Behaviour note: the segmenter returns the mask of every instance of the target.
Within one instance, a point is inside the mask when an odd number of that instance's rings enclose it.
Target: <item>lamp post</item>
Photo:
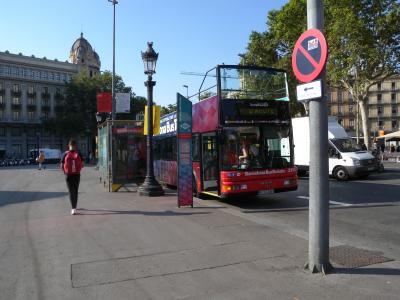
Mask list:
[[[187,98],[186,96],[187,100],[189,98],[188,93],[188,85],[183,85],[184,88],[186,88],[186,92]]]
[[[142,57],[144,65],[144,73],[148,76],[148,80],[144,83],[147,88],[147,112],[148,110],[147,119],[147,169],[144,183],[138,188],[139,195],[150,196],[160,196],[164,194],[164,192],[161,186],[157,181],[154,176],[153,157],[153,144],[152,140],[153,134],[153,88],[157,82],[152,81],[152,76],[155,72],[156,64],[158,56],[158,52],[157,54],[152,47],[153,43],[148,41],[148,47],[146,52],[141,52]]]
[[[113,57],[112,84],[112,108],[111,119],[114,120],[115,120],[115,113],[116,109],[115,100],[115,5],[119,3],[118,2],[117,0],[108,0],[108,2],[111,2],[113,6]]]

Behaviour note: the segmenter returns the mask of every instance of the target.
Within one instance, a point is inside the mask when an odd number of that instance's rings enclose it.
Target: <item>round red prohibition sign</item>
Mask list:
[[[324,68],[326,63],[328,51],[326,39],[321,31],[317,29],[309,29],[302,34],[297,41],[295,45],[292,57],[292,67],[295,75],[298,80],[302,82],[309,82],[317,78],[320,74]]]

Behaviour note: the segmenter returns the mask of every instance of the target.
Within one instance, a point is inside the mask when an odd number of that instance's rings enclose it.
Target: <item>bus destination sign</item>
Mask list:
[[[266,101],[244,100],[238,101],[226,100],[222,102],[222,119],[225,124],[267,123],[281,123],[286,124],[290,122],[289,105],[289,101]]]

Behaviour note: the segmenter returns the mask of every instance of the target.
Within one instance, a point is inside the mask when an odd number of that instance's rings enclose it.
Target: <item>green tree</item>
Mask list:
[[[367,111],[368,103],[368,94],[370,87],[399,72],[400,64],[400,4],[395,0],[325,0],[325,33],[329,47],[329,56],[327,66],[327,82],[329,86],[347,90],[359,106],[361,114],[363,132],[365,137],[369,137],[369,127]],[[306,30],[306,0],[290,0],[282,9],[269,12],[267,20],[267,30],[262,33],[253,32],[250,36],[247,52],[241,56],[241,64],[254,64],[282,68],[288,71],[289,84],[292,106],[295,112],[298,107],[294,98],[296,81],[292,73],[291,60],[294,45],[300,34]],[[369,140],[365,138],[365,144],[369,149]]]
[[[175,104],[168,104],[166,107],[164,106],[161,107],[160,115],[163,116],[172,112],[178,111],[177,110],[177,105]]]
[[[56,95],[57,105],[56,118],[43,122],[45,130],[55,131],[58,135],[66,137],[80,135],[80,134],[95,135],[97,131],[96,115],[97,109],[97,103],[96,96],[98,92],[105,91],[111,92],[112,74],[108,71],[90,78],[87,72],[83,71],[73,77],[69,83],[67,83],[65,95]],[[120,76],[115,76],[115,92],[130,92],[130,88],[125,86],[124,82]],[[117,114],[117,119],[123,117],[122,114]]]

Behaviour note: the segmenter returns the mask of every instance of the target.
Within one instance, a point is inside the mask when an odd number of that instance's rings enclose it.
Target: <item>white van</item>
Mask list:
[[[367,151],[363,150],[354,140],[349,137],[342,126],[338,123],[334,117],[328,117],[328,146],[329,168],[329,174],[333,176],[338,180],[346,180],[352,177],[366,178],[372,172],[378,171],[380,165],[379,161]],[[295,162],[300,174],[304,174],[309,169],[310,161],[310,142],[309,117],[303,117],[301,118],[293,118],[292,121],[294,146]]]
[[[45,163],[59,163],[61,159],[62,155],[62,154],[61,150],[57,149],[44,148],[40,148],[39,151],[43,151],[43,152],[45,156]],[[34,162],[38,156],[38,149],[31,149],[29,152],[29,154],[31,162]]]

